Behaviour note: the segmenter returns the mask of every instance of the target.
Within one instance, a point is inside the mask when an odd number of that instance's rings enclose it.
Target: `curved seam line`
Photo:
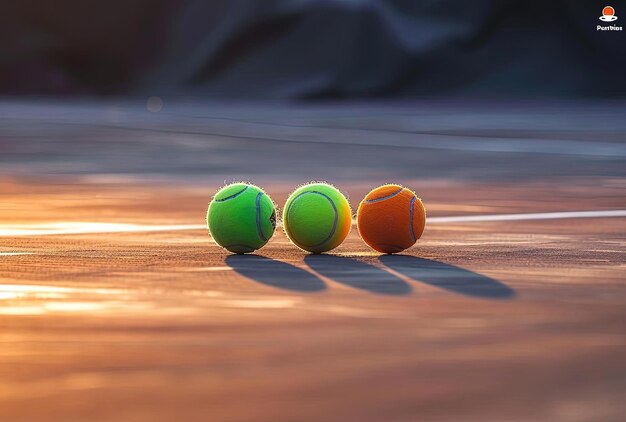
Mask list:
[[[217,202],[223,202],[234,198],[238,196],[248,189],[249,186],[245,186],[242,190],[225,198],[219,199],[213,199]]]
[[[263,194],[263,192],[259,192],[256,198],[256,221],[257,229],[259,237],[262,241],[266,241],[268,240],[264,235],[262,231],[261,222],[261,220],[260,200]]]
[[[334,212],[334,219],[333,226],[328,236],[321,242],[317,244],[313,245],[307,245],[295,239],[296,242],[309,248],[312,248],[320,246],[329,241],[335,233],[338,220],[338,212],[336,207],[332,199],[327,195],[321,192],[315,191],[307,191],[299,194],[292,200],[289,206],[287,213],[287,220],[289,220],[289,217],[293,204],[297,199],[306,194],[311,194],[311,193],[320,195],[324,197],[328,200],[332,207]]]
[[[390,198],[398,194],[404,190],[404,188],[400,188],[399,190],[385,196],[373,199],[366,199],[365,202],[368,203],[372,203],[382,201]]]
[[[416,241],[413,229],[413,219],[414,209],[414,205],[416,198],[414,195],[410,202],[410,233],[412,241],[414,242]]]

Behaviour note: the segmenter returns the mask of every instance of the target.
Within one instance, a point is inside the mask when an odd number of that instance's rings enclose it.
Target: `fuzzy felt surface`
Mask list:
[[[313,183],[301,187],[294,191],[287,201],[283,213],[283,220],[285,232],[292,242],[303,250],[315,253],[325,252],[333,249],[343,242],[351,228],[351,212],[349,204],[344,195],[333,186],[322,183]]]
[[[360,204],[357,213],[357,225],[359,233],[364,241],[375,250],[384,253],[396,253],[411,247],[422,235],[425,225],[426,212],[422,201],[410,190],[399,185],[390,184],[378,187],[369,192]]]
[[[275,228],[275,208],[273,202],[263,190],[256,186],[243,183],[234,183],[219,190],[215,195],[209,206],[207,213],[207,223],[209,231],[216,243],[228,250],[235,253],[248,253],[260,248],[266,244],[273,235]]]

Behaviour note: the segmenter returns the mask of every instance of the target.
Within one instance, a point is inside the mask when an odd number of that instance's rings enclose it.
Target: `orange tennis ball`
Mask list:
[[[365,243],[375,250],[384,253],[395,253],[400,252],[412,246],[421,236],[425,227],[426,211],[422,202],[413,191],[395,184],[388,184],[376,188],[369,192],[359,205],[357,213],[357,225],[359,233]]]

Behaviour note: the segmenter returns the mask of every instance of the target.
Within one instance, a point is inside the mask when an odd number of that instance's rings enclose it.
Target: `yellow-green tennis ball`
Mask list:
[[[239,183],[234,183],[219,190],[214,196],[208,207],[207,216],[207,223],[210,234],[217,244],[231,252],[239,254],[249,253],[264,246],[273,235],[276,223],[275,205],[267,194],[260,188],[251,184]]]
[[[312,183],[303,186],[294,191],[287,200],[283,213],[283,221],[285,232],[289,238],[295,245],[304,250],[315,253],[320,253],[328,251],[340,245],[345,239],[350,231],[352,218],[349,203],[342,193],[331,185],[323,183]]]

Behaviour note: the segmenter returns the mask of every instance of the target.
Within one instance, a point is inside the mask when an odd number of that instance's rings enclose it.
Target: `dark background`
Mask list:
[[[97,0],[2,0],[0,11],[0,95],[36,94],[125,95],[192,95],[265,99],[306,98],[418,97],[563,98],[623,96],[626,91],[626,32],[596,30],[604,3],[591,1],[518,1],[486,0],[458,1],[374,0],[270,0],[260,1],[238,0]],[[626,19],[626,3],[612,3],[619,19],[612,24],[621,26]]]

